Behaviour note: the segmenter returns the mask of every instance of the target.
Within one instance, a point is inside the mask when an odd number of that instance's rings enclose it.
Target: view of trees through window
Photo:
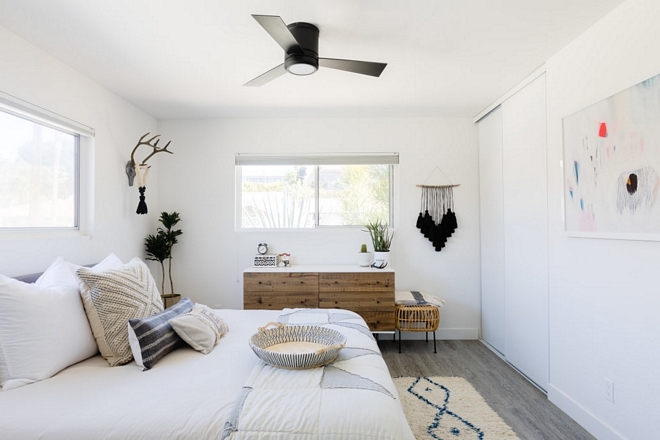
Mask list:
[[[0,228],[43,227],[76,227],[76,208],[77,136],[61,131],[0,111]]]
[[[241,173],[242,182],[241,191],[242,209],[241,228],[313,228],[317,226],[342,226],[363,225],[372,220],[380,220],[389,224],[390,214],[390,201],[391,165],[323,165],[319,166],[291,165],[252,165],[242,166]]]

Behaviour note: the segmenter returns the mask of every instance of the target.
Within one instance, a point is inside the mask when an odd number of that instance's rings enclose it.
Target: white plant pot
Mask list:
[[[390,259],[390,253],[388,250],[387,252],[375,251],[374,254],[374,264],[377,266],[383,266],[383,262],[389,265]]]
[[[358,265],[362,267],[369,267],[371,264],[371,252],[366,252],[364,253],[358,253]]]

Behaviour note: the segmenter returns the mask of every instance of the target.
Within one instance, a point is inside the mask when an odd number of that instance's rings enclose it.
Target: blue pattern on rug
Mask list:
[[[484,432],[473,424],[447,408],[449,403],[451,394],[450,390],[446,387],[433,381],[426,377],[418,377],[407,391],[428,405],[438,410],[435,416],[432,424],[428,426],[427,433],[433,438],[438,440],[459,439],[472,439],[483,440],[484,436]],[[440,422],[444,417],[445,421],[446,431],[440,432]],[[451,418],[452,423],[448,424],[446,418]]]

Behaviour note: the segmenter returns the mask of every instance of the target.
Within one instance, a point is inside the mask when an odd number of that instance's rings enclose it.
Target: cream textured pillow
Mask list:
[[[194,349],[204,354],[208,354],[225,334],[228,330],[226,323],[207,306],[196,303],[192,310],[187,313],[171,319],[169,323],[178,335]]]
[[[131,319],[147,317],[163,311],[163,304],[155,283],[147,266],[139,258],[135,258],[119,269],[114,269],[98,272],[85,268],[78,269],[77,274],[88,288],[81,291],[86,313],[100,352],[112,367],[130,362],[133,359],[128,339],[127,323]]]
[[[65,368],[97,354],[97,348],[79,295],[78,282],[62,258],[57,258],[34,284],[26,283],[0,275],[0,385],[6,390],[18,387],[48,378]]]

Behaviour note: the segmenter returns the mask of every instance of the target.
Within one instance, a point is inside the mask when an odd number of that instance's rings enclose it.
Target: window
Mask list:
[[[392,210],[394,166],[398,163],[398,155],[393,153],[368,155],[286,156],[276,155],[236,155],[237,185],[237,226],[244,229],[259,228],[275,229],[286,228],[311,228],[333,226],[361,226],[372,220],[379,220],[392,225]]]
[[[24,111],[30,104],[14,106],[6,104],[7,99],[0,94],[0,229],[31,228],[56,228],[79,229],[79,157],[80,133],[46,120],[41,117],[46,111],[36,112]]]

